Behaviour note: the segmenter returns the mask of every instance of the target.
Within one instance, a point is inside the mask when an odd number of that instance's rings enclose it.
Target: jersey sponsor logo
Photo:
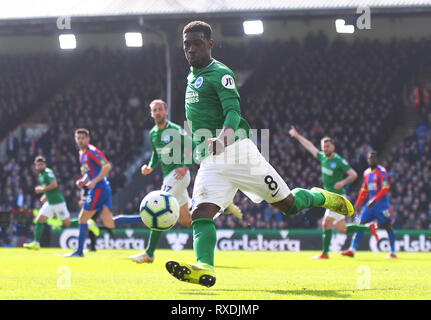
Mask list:
[[[322,172],[326,175],[332,176],[333,175],[333,171],[324,167],[322,167]]]
[[[232,76],[228,74],[227,74],[223,76],[221,80],[221,83],[225,88],[230,89],[234,89],[235,87],[235,85],[234,80]]]
[[[371,191],[377,190],[377,183],[373,182],[369,182],[371,183],[368,183],[368,190]]]
[[[197,78],[195,82],[194,87],[197,89],[201,87],[203,83],[203,77],[201,76]]]
[[[336,168],[337,164],[334,162],[333,161],[330,165],[331,168],[334,169]]]
[[[185,103],[187,104],[191,103],[195,103],[199,102],[199,96],[198,92],[194,91],[190,91],[192,92],[186,92]]]
[[[169,135],[167,135],[163,137],[163,141],[166,143],[169,143],[171,138]]]

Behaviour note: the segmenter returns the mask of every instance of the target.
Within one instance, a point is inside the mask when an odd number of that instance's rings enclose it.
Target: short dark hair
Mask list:
[[[90,136],[89,130],[84,128],[79,128],[75,130],[75,134],[85,134],[87,137]]]
[[[40,155],[36,157],[34,161],[34,163],[41,162],[46,163],[46,158]]]
[[[209,40],[211,39],[212,32],[212,28],[211,27],[208,23],[201,21],[192,21],[185,26],[183,30],[183,34],[190,32],[203,32],[206,39]]]

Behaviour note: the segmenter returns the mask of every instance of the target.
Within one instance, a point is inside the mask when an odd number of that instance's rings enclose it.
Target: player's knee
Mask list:
[[[178,219],[181,225],[183,225],[185,227],[189,227],[191,225],[192,221],[192,219],[190,215],[187,216],[189,217],[182,216],[180,215],[179,219]]]
[[[214,204],[210,203],[201,203],[203,204],[199,204],[193,212],[191,219],[194,220],[204,218],[208,218],[213,219],[220,209],[220,207]]]
[[[392,230],[392,226],[390,222],[388,221],[387,221],[383,223],[378,225],[379,230],[380,229],[384,229],[388,232]]]
[[[294,199],[294,198],[292,194],[288,194],[290,195],[278,202],[272,203],[271,204],[282,212],[286,214],[288,212],[289,212],[292,207]]]
[[[336,229],[339,233],[343,233],[344,234],[347,232],[347,228],[345,224],[336,224]]]

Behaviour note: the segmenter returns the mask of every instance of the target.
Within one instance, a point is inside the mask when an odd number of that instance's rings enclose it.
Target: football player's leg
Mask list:
[[[52,214],[49,209],[49,205],[46,201],[43,206],[41,208],[37,217],[36,218],[36,222],[34,228],[34,237],[32,242],[28,243],[24,243],[23,246],[24,248],[37,250],[40,249],[40,240],[42,236],[44,230],[44,226],[47,220]]]
[[[220,207],[212,203],[199,203],[193,211],[193,220],[192,224],[193,228],[193,243],[194,251],[197,262],[195,265],[185,262],[169,260],[166,264],[166,268],[171,275],[182,281],[198,284],[209,287],[214,285],[216,280],[214,269],[214,254],[216,242],[216,233],[215,224],[213,218],[219,212]]]
[[[79,231],[78,242],[78,246],[77,250],[70,254],[66,255],[68,257],[83,257],[83,252],[88,232],[88,221],[96,212],[96,210],[91,210],[81,209],[81,211],[78,218],[79,220]]]
[[[322,228],[323,232],[322,239],[322,251],[323,255],[328,256],[332,235],[332,229],[335,218],[331,217],[325,211],[325,215],[322,222]]]
[[[69,228],[71,225],[70,213],[65,202],[61,203],[60,203],[54,206],[54,209],[56,214],[62,222],[63,229],[64,228]]]
[[[383,212],[378,212],[377,217],[379,228],[387,230],[390,246],[391,255],[395,256],[396,255],[395,242],[395,235],[390,219],[389,213],[387,210]]]

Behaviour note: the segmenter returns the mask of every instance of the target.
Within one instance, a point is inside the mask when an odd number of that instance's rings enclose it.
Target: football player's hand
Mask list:
[[[344,186],[345,185],[341,182],[337,182],[334,186],[334,189],[339,190],[343,188]]]
[[[178,180],[182,179],[184,177],[188,170],[188,167],[187,166],[183,166],[185,167],[177,168],[174,172],[174,177]]]
[[[142,175],[146,175],[150,174],[153,170],[153,168],[152,168],[145,164],[145,166],[144,164],[141,168],[141,171]]]
[[[90,190],[95,188],[96,183],[93,179],[93,181],[91,181],[85,184],[86,187]]]
[[[367,209],[369,210],[373,208],[375,204],[375,200],[373,199],[369,201],[367,205]]]
[[[289,131],[290,136],[295,138],[298,134],[294,126],[291,126],[291,129]]]
[[[47,202],[46,201],[46,197],[45,194],[41,196],[40,201],[43,203]]]
[[[224,144],[220,139],[214,138],[209,138],[208,141],[209,143],[208,147],[208,151],[210,155],[217,155],[221,154],[224,150]]]
[[[35,188],[35,192],[38,194],[43,193],[44,191],[44,187],[42,186],[36,186]]]
[[[81,189],[85,184],[85,181],[81,179],[80,179],[76,181],[76,184],[77,188]]]

